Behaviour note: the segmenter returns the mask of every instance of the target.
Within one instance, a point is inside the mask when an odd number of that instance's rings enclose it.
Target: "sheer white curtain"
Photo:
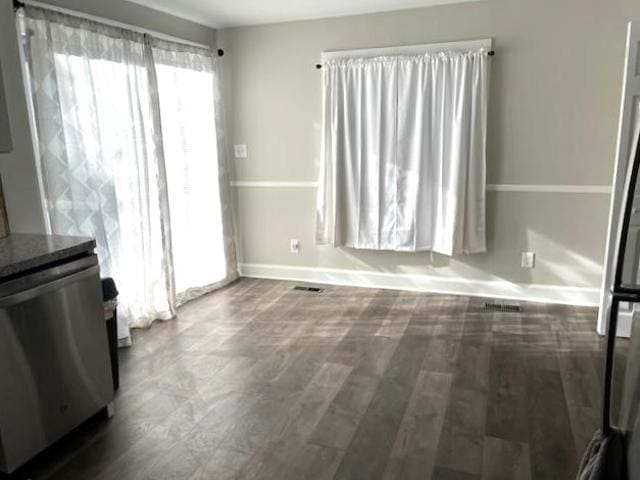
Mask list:
[[[167,227],[166,208],[161,207],[163,197],[160,192],[163,174],[159,146],[154,136],[154,116],[150,102],[149,87],[142,36],[126,31],[102,27],[53,12],[26,7],[25,18],[29,62],[43,184],[49,222],[52,233],[95,237],[102,275],[114,277],[120,292],[119,337],[125,341],[129,336],[129,325],[145,325],[157,318],[171,318],[174,314],[171,263],[164,260],[170,251],[164,231]]]
[[[176,286],[182,294],[197,287],[206,291],[235,277],[235,257],[229,227],[223,224],[228,220],[226,191],[218,186],[226,180],[226,167],[217,168],[227,160],[216,148],[217,127],[214,107],[213,60],[208,50],[197,54],[178,45],[163,44],[163,51],[151,49],[152,39],[134,32],[43,9],[26,6],[24,29],[44,193],[51,233],[95,237],[102,276],[113,276],[119,290],[119,338],[126,344],[129,338],[129,327],[147,326],[155,320],[173,318],[178,300]],[[156,70],[153,59],[156,53],[160,60]],[[200,255],[201,263],[196,266],[195,255]]]
[[[230,235],[224,227],[231,224],[231,219],[223,219],[229,209],[223,208],[222,199],[228,197],[228,181],[224,145],[218,148],[216,132],[223,129],[223,112],[219,111],[222,107],[216,98],[216,62],[210,52],[153,39],[153,59],[157,80],[167,178],[169,204],[171,213],[171,231],[176,291],[179,304],[218,287],[235,275],[236,267]]]
[[[332,60],[325,62],[323,89],[324,102],[323,149],[317,204],[317,242],[365,249],[407,251],[429,250],[448,255],[485,251],[485,148],[488,87],[488,63],[485,49],[468,52],[448,51],[421,55]]]

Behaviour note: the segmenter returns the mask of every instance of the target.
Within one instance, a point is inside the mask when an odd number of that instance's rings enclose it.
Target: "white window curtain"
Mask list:
[[[167,184],[170,213],[170,226],[175,282],[178,305],[228,283],[231,273],[237,274],[235,261],[233,236],[231,232],[228,173],[225,167],[227,162],[216,162],[216,158],[224,157],[226,139],[222,136],[222,116],[223,108],[217,88],[219,83],[210,52],[154,39],[152,51],[157,79],[160,116],[162,120],[162,135],[167,176]]]
[[[412,251],[429,250],[447,255],[486,251],[485,228],[485,154],[488,87],[488,62],[485,48],[472,51],[446,51],[416,55],[328,60],[323,67],[323,140],[317,204],[316,243],[376,250]]]
[[[173,318],[178,303],[233,279],[237,275],[228,205],[225,149],[216,149],[222,126],[215,103],[215,62],[210,52],[165,42],[156,49],[154,40],[142,34],[27,5],[24,12],[23,28],[37,135],[43,191],[51,232],[57,234],[95,237],[102,276],[113,276],[120,292],[118,335],[123,345],[129,341],[129,327],[148,326],[153,320]],[[205,249],[187,255],[188,249]]]

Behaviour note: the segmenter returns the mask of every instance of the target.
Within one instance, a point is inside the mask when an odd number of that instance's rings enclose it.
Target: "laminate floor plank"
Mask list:
[[[572,433],[570,420],[560,372],[533,367],[528,369],[527,378],[527,403],[529,442],[530,448],[532,476],[532,480],[568,478],[574,478],[578,458]]]
[[[352,372],[344,383],[310,437],[309,442],[323,446],[345,450],[349,445],[359,425],[361,419],[364,415],[381,379],[372,376],[360,374],[356,372]]]
[[[426,353],[427,343],[418,337],[405,336],[399,343],[379,384],[347,450],[335,476],[336,479],[348,479],[358,477],[372,479],[381,478],[384,472],[399,427],[418,379],[418,375]]]
[[[388,480],[392,480],[400,478],[408,480],[430,478],[435,464],[435,458],[448,400],[451,383],[451,375],[446,373],[432,372],[422,370],[417,380],[416,385],[397,433],[390,457],[384,476]]]
[[[485,437],[484,446],[484,450],[483,469],[481,477],[482,480],[531,480],[531,470],[529,448],[527,443],[514,442],[492,437]]]
[[[487,410],[485,434],[502,439],[524,442],[528,442],[526,391],[527,387],[525,367],[521,358],[514,354],[512,350],[504,347],[492,347],[489,372],[489,393],[487,401]]]

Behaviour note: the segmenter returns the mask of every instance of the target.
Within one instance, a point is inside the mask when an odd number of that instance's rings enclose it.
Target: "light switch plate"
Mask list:
[[[523,268],[527,268],[531,269],[535,267],[535,253],[533,252],[522,252],[521,261],[521,267]]]
[[[235,144],[234,147],[234,156],[236,159],[240,159],[247,158],[248,155],[247,146],[246,144]]]

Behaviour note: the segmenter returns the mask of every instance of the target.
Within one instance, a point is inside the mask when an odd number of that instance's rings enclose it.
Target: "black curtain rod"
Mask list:
[[[20,0],[13,0],[13,7],[16,11],[21,8],[25,8],[25,3]],[[223,57],[225,53],[223,49],[217,49],[217,53],[219,57]]]
[[[495,55],[495,51],[491,50],[492,51],[488,51],[487,54],[489,56],[493,56]],[[317,64],[315,65],[316,69],[320,69],[322,68],[322,64]]]

